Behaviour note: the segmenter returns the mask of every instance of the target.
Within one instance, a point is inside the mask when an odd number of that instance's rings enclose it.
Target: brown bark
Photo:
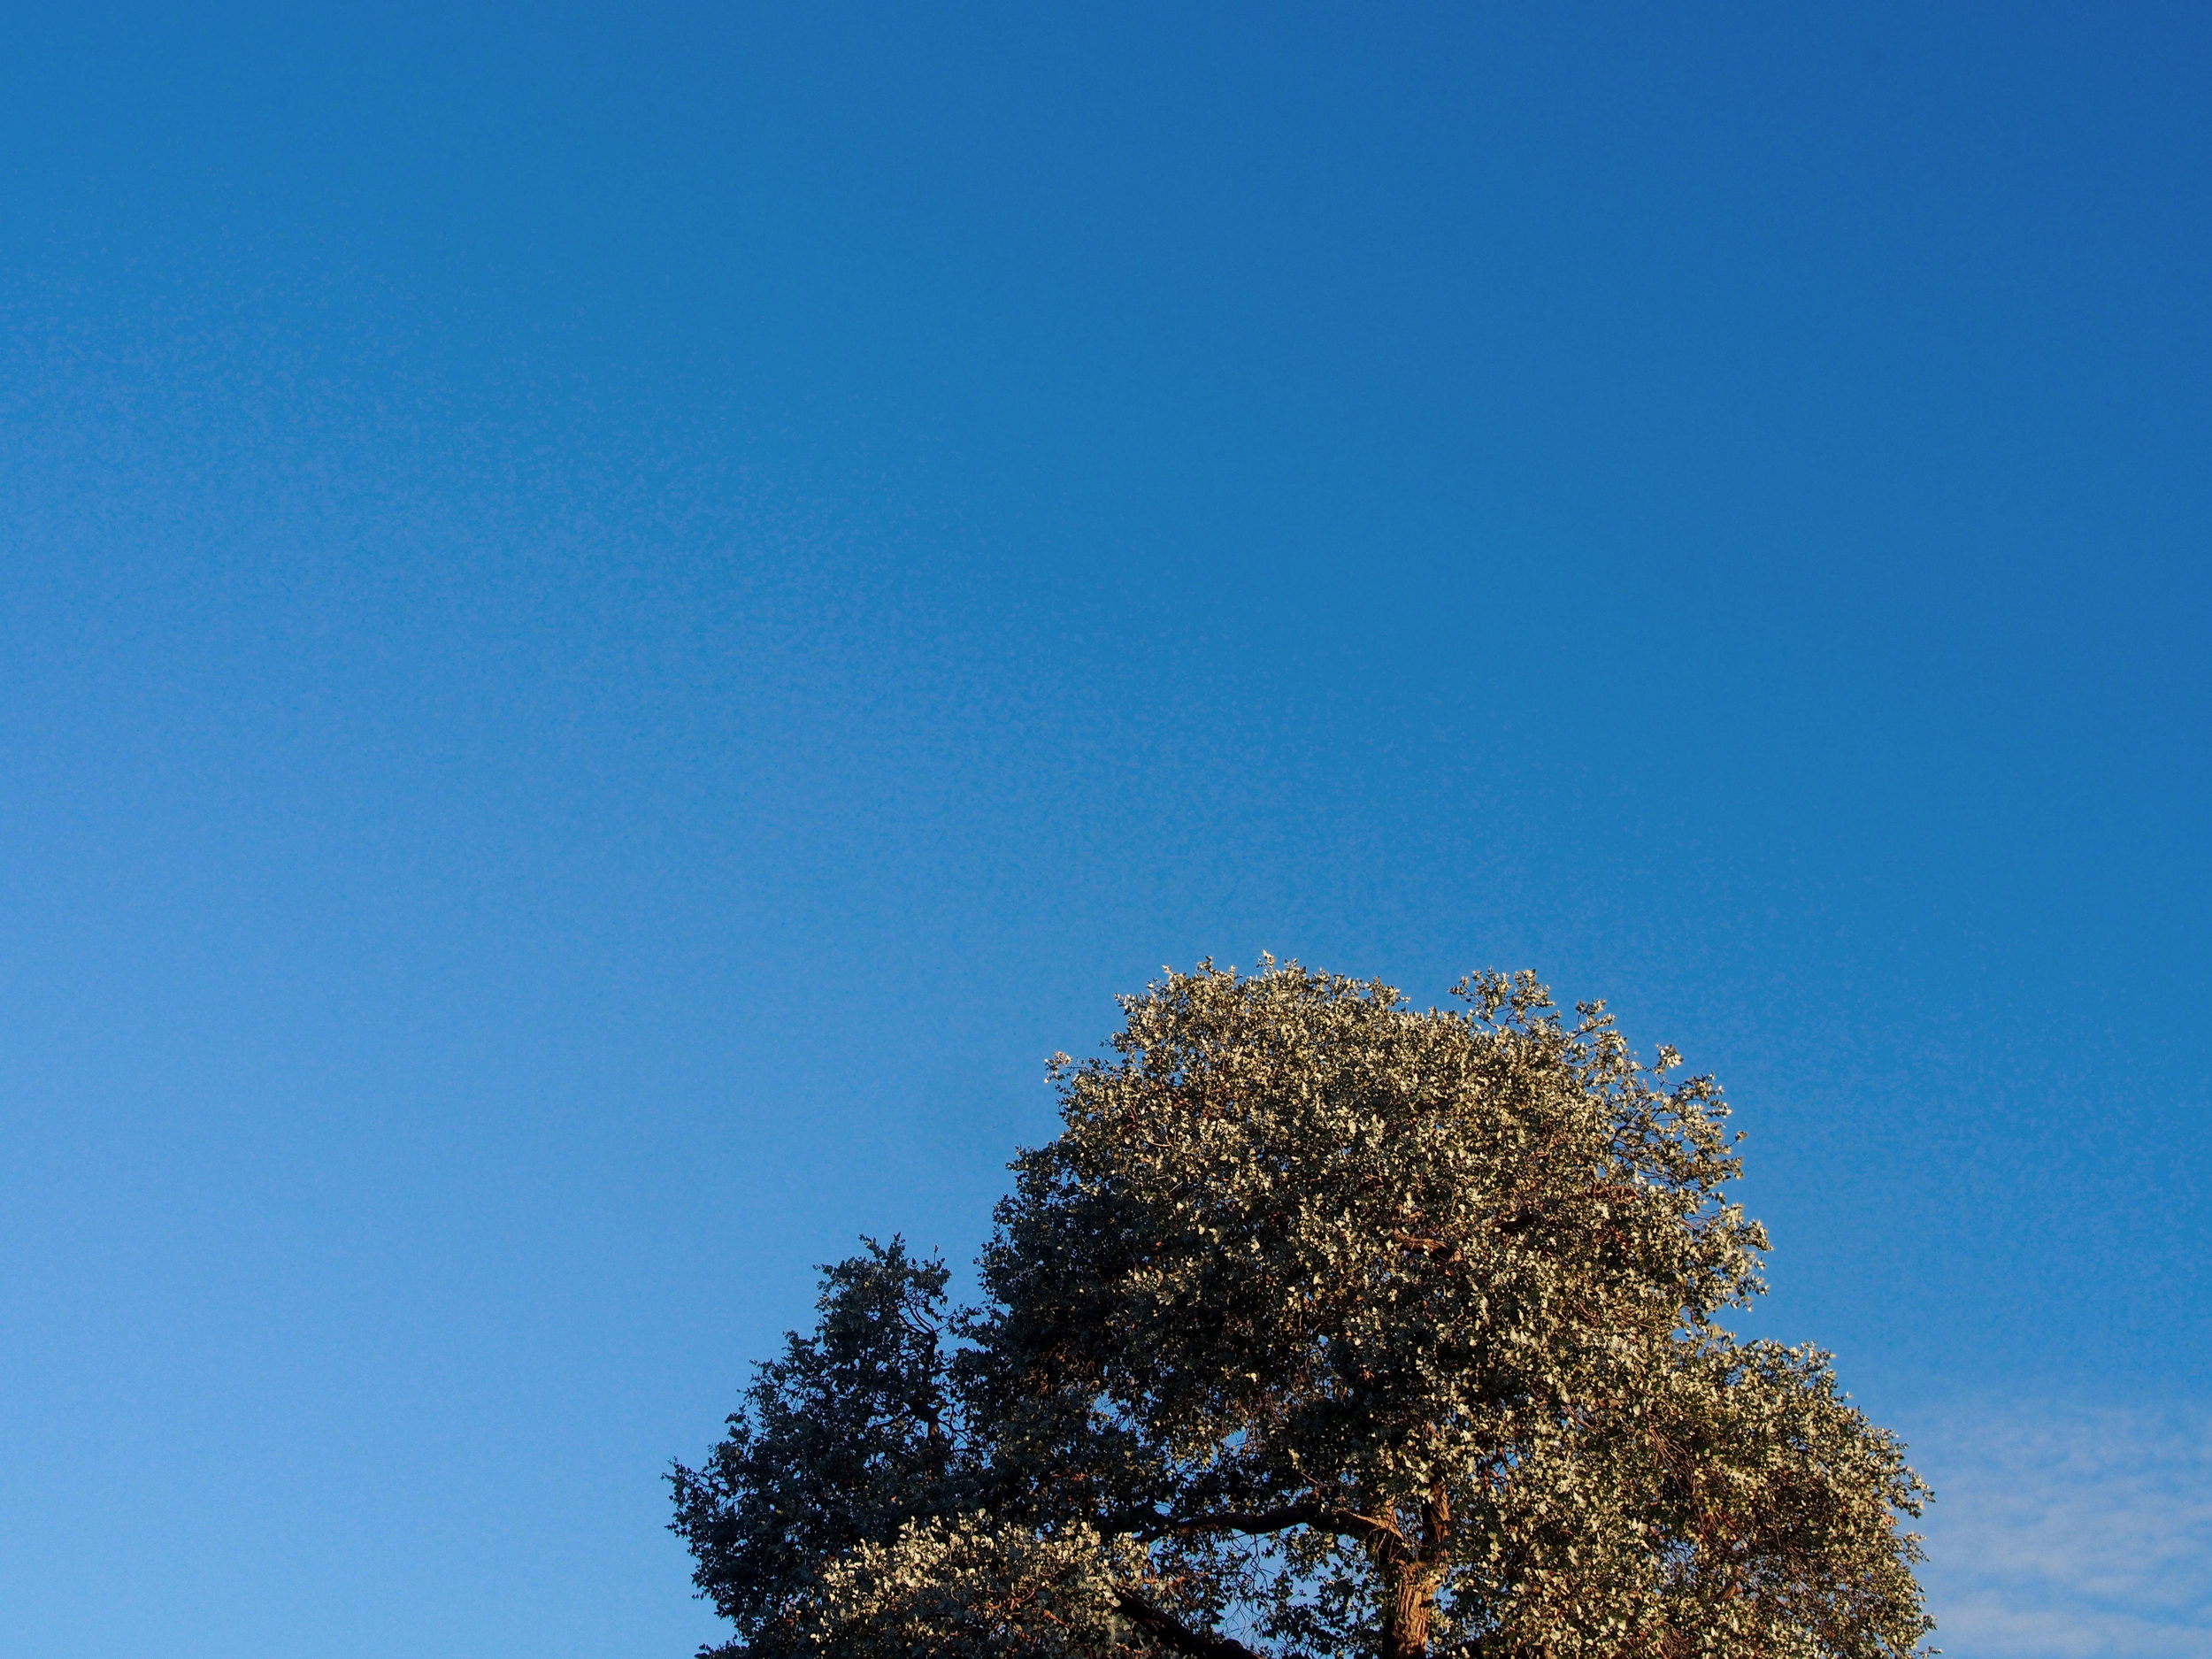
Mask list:
[[[1452,1515],[1448,1487],[1440,1480],[1433,1485],[1422,1510],[1417,1548],[1408,1548],[1402,1536],[1397,1539],[1398,1548],[1383,1548],[1376,1551],[1377,1564],[1384,1571],[1386,1595],[1383,1609],[1381,1659],[1426,1659],[1436,1592],[1452,1531]]]
[[[1387,1582],[1388,1598],[1385,1602],[1380,1659],[1426,1659],[1436,1578],[1425,1569],[1409,1563],[1393,1573]]]

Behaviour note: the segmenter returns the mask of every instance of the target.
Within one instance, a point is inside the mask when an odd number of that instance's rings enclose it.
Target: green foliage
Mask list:
[[[917,1653],[946,1655],[1033,1655],[1039,1659],[1107,1659],[1133,1652],[1145,1639],[1119,1611],[1119,1586],[1143,1576],[1142,1551],[1127,1539],[1106,1542],[1084,1527],[1048,1537],[1013,1524],[991,1526],[979,1517],[964,1516],[910,1522],[887,1544],[864,1542],[827,1564],[801,1632],[808,1651],[849,1659],[902,1659]]]
[[[963,1479],[961,1424],[946,1374],[941,1326],[948,1271],[940,1263],[915,1261],[897,1239],[887,1248],[867,1240],[867,1254],[825,1270],[818,1330],[810,1339],[791,1334],[782,1357],[761,1364],[727,1434],[700,1471],[675,1466],[675,1531],[686,1538],[697,1563],[694,1581],[739,1632],[733,1651],[794,1652],[801,1617],[813,1607],[828,1567],[856,1545],[895,1538],[908,1517],[946,1509]]]
[[[698,1559],[697,1584],[738,1626],[741,1650],[852,1655],[1169,1650],[1214,1658],[1427,1655],[1758,1655],[1902,1659],[1929,1629],[1911,1571],[1918,1544],[1899,1526],[1925,1495],[1896,1441],[1847,1405],[1816,1352],[1737,1342],[1715,1319],[1756,1293],[1764,1233],[1724,1195],[1739,1168],[1717,1085],[1636,1061],[1599,1004],[1565,1020],[1532,976],[1472,978],[1454,1010],[1414,1010],[1391,987],[1271,964],[1250,978],[1204,965],[1130,999],[1108,1057],[1056,1064],[1065,1126],[1053,1143],[1023,1154],[981,1264],[984,1305],[948,1316],[944,1271],[890,1247],[826,1271],[820,1330],[762,1371],[704,1473],[677,1470],[678,1523]]]

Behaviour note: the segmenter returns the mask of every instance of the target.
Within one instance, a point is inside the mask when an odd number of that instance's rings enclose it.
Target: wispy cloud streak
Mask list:
[[[1939,1627],[1934,1642],[1955,1659],[2212,1659],[2212,1414],[2184,1411],[2079,1410],[2013,1404],[1979,1415],[1958,1410],[1916,1424],[1912,1457],[1939,1498],[1924,1524],[1931,1559],[1924,1577]]]

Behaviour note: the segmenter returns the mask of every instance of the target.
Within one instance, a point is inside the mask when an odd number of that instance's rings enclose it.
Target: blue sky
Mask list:
[[[1051,1133],[1044,1056],[1090,1048],[1160,964],[1288,956],[1439,998],[1470,968],[1531,966],[1728,1085],[1775,1254],[1758,1331],[1821,1342],[1938,1486],[1929,1584],[1951,1655],[2212,1654],[2208,1366],[2208,529],[2212,527],[2212,24],[2200,8],[65,8],[12,19],[0,103],[0,1602],[27,1654],[680,1655],[707,1635],[657,1477],[709,1443],[754,1358],[809,1312],[812,1269],[866,1230],[972,1255],[1013,1145]]]

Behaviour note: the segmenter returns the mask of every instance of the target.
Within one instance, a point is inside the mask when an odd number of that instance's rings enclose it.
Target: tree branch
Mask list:
[[[1261,1655],[1238,1641],[1210,1632],[1193,1630],[1161,1609],[1129,1590],[1116,1590],[1117,1605],[1123,1616],[1170,1647],[1197,1659],[1263,1659]]]
[[[1302,1503],[1263,1511],[1213,1513],[1188,1517],[1156,1517],[1153,1537],[1167,1532],[1234,1532],[1248,1534],[1271,1533],[1295,1525],[1310,1526],[1367,1541],[1381,1537],[1404,1546],[1404,1537],[1395,1524],[1348,1510]]]

